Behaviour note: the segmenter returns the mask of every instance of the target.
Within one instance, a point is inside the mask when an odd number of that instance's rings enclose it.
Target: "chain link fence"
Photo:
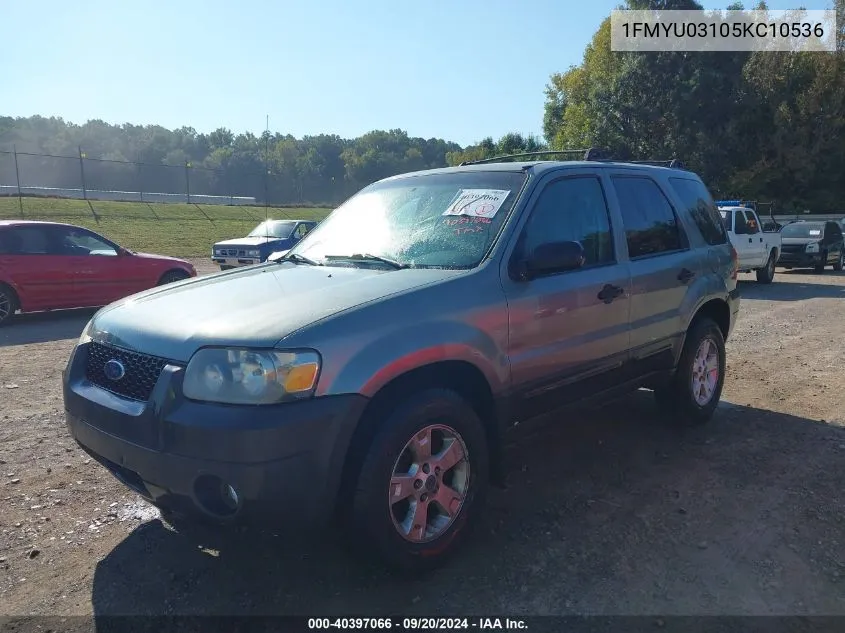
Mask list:
[[[287,179],[268,171],[245,173],[241,170],[216,169],[193,165],[189,160],[180,166],[88,157],[81,148],[77,156],[60,156],[13,151],[0,151],[0,196],[35,196],[80,199],[147,202],[154,203],[185,203],[231,205],[282,205],[303,203],[300,195]]]

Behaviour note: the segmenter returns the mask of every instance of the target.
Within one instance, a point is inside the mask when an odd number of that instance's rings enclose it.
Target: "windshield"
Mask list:
[[[822,224],[799,222],[786,225],[782,228],[781,233],[782,237],[793,238],[813,238],[822,239],[824,227]]]
[[[407,267],[471,268],[479,264],[494,241],[526,178],[523,172],[490,171],[486,172],[459,172],[409,176],[376,183],[364,189],[340,206],[290,252],[326,265],[348,265],[353,255],[386,258]],[[374,265],[378,265],[369,257],[365,257]]]
[[[294,228],[297,223],[290,221],[267,220],[259,225],[248,234],[248,237],[266,237],[285,238],[289,237]]]

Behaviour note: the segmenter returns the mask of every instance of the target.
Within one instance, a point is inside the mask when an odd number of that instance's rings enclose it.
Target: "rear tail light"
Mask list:
[[[739,262],[738,254],[734,246],[731,244],[731,252],[732,268],[731,279],[735,280],[738,278]]]

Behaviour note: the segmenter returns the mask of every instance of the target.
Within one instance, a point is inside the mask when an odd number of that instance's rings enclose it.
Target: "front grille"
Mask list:
[[[156,357],[137,353],[98,343],[91,343],[89,347],[86,368],[86,378],[92,383],[104,389],[127,398],[139,401],[147,401],[163,369],[169,361]],[[105,374],[105,365],[111,360],[119,361],[123,365],[125,372],[124,376],[118,380],[112,380]]]

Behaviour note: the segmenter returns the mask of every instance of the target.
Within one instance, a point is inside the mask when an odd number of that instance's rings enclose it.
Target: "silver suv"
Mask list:
[[[217,522],[260,521],[307,527],[338,522],[388,562],[404,568],[430,567],[458,548],[481,507],[488,485],[504,481],[502,447],[512,426],[589,397],[604,398],[641,387],[653,388],[658,403],[676,420],[702,424],[710,418],[720,398],[725,372],[725,344],[739,312],[735,256],[708,190],[696,175],[679,167],[591,160],[547,161],[532,155],[528,162],[491,161],[401,175],[376,182],[349,199],[290,251],[258,266],[185,281],[131,296],[98,311],[86,328],[64,372],[64,398],[70,432],[85,450],[129,487],[171,515],[203,517]]]

